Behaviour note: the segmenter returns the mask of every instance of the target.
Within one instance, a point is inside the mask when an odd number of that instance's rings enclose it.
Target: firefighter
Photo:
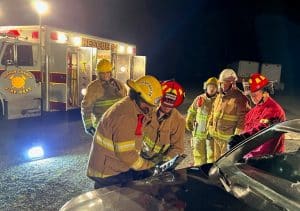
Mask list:
[[[171,159],[177,155],[183,154],[184,150],[185,119],[176,108],[181,105],[184,100],[185,96],[185,92],[180,84],[173,80],[168,80],[161,83],[163,95],[160,105],[153,113],[152,121],[145,129],[145,133],[143,141],[142,156],[146,159],[151,160],[154,162],[159,163],[162,161],[167,161]]]
[[[192,164],[196,166],[201,165],[205,163],[209,163],[213,162],[213,140],[207,140],[207,121],[209,116],[211,112],[212,105],[216,98],[218,86],[218,79],[215,77],[210,77],[204,84],[204,91],[206,92],[196,97],[193,102],[188,109],[187,113],[186,122],[186,126],[187,130],[192,131],[192,135],[191,144],[193,150],[194,164]]]
[[[110,107],[103,115],[98,125],[95,135],[94,135],[89,158],[87,174],[91,179],[95,181],[95,189],[111,185],[123,183],[136,179],[141,171],[140,170],[148,169],[156,165],[154,162],[143,159],[140,155],[140,152],[142,147],[143,129],[146,123],[147,125],[151,119],[152,110],[158,105],[162,95],[161,85],[155,77],[147,75],[134,81],[129,79],[126,84],[130,87],[129,94],[130,95],[125,97]]]
[[[228,141],[232,135],[239,134],[241,133],[244,127],[244,120],[245,116],[249,109],[248,105],[248,101],[246,97],[236,86],[237,76],[234,70],[230,69],[225,69],[220,73],[219,80],[219,92],[213,104],[211,113],[208,124],[208,130],[209,134],[212,138],[214,147],[213,157],[214,157],[213,161],[215,161],[222,155],[227,151],[227,147]]]
[[[83,98],[81,105],[81,110],[82,118],[85,130],[89,134],[93,136],[96,129],[95,129],[102,115],[108,108],[127,94],[127,89],[123,83],[116,79],[112,78],[112,70],[113,68],[111,63],[107,59],[103,59],[97,64],[97,68],[96,70],[98,74],[98,79],[93,81],[88,85],[86,93]]]
[[[256,73],[252,74],[249,80],[250,90],[250,95],[251,99],[255,105],[246,115],[245,120],[245,126],[242,134],[232,136],[229,144],[229,148],[231,148],[246,138],[258,132],[258,131],[275,123],[285,121],[286,119],[284,110],[282,108],[269,94],[272,93],[273,84],[269,82],[267,78],[260,74]],[[268,141],[250,152],[244,157],[247,158],[258,156],[263,156],[261,155],[280,153],[284,152],[284,134],[283,134],[277,138],[273,138]]]

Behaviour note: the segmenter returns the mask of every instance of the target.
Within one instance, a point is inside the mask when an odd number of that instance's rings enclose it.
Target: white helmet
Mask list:
[[[232,69],[225,69],[220,73],[219,78],[219,82],[226,82],[224,81],[234,82],[238,80],[238,78],[234,70]]]

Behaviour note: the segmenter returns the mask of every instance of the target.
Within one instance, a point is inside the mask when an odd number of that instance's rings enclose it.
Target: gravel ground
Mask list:
[[[42,131],[39,136],[46,137],[50,136],[53,140],[52,146],[53,150],[52,154],[47,155],[51,158],[38,161],[24,162],[21,156],[17,156],[18,148],[14,147],[17,143],[20,149],[23,143],[22,137],[26,136],[29,132],[26,131],[30,129],[27,119],[21,123],[12,122],[15,128],[24,128],[24,132],[20,129],[20,134],[17,135],[7,131],[11,126],[4,124],[0,125],[1,130],[0,167],[0,210],[58,210],[62,205],[73,197],[85,192],[93,189],[93,182],[87,178],[85,173],[90,143],[90,138],[83,133],[82,123],[78,117],[73,119],[62,119],[69,122],[65,125],[56,124],[54,120],[42,122],[42,123],[33,127],[36,131]],[[191,151],[189,142],[190,138],[190,134],[186,132],[185,143],[185,152],[188,156],[177,168],[182,168],[192,163]],[[287,151],[293,151],[299,148],[299,136],[294,134],[288,134],[286,139],[292,139],[287,141]],[[198,91],[199,90],[193,90],[191,95],[186,96],[188,100],[181,106],[180,110],[184,113]],[[12,141],[8,143],[3,141],[3,136]],[[13,146],[14,151],[10,150]]]

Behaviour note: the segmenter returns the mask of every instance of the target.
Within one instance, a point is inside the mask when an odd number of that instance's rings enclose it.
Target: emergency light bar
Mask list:
[[[17,30],[10,30],[6,31],[0,31],[0,36],[15,37],[19,37],[20,36],[20,32]]]

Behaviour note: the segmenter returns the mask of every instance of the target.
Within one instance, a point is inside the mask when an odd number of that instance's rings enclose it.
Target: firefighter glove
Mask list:
[[[96,131],[94,127],[89,127],[91,128],[87,128],[86,130],[89,135],[94,136],[95,132]]]
[[[158,154],[154,156],[151,158],[151,161],[157,165],[161,164],[163,161],[163,154]]]
[[[235,135],[231,136],[228,142],[228,148],[231,149],[235,146],[241,142],[245,139],[249,137],[249,135],[247,134],[242,134],[238,135]]]

